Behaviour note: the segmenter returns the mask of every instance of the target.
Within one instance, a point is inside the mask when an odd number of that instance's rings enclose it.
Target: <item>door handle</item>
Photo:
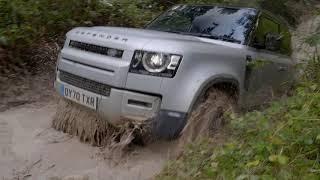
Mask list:
[[[252,56],[248,55],[246,57],[246,62],[248,63],[252,62],[253,59]]]
[[[278,69],[278,71],[287,71],[288,69],[288,67],[284,66],[279,66]]]

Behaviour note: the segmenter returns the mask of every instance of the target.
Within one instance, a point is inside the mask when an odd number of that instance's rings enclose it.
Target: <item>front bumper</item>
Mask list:
[[[165,139],[171,139],[177,137],[185,125],[187,118],[187,113],[161,109],[161,97],[159,96],[151,95],[133,91],[115,88],[111,88],[109,96],[106,96],[95,94],[99,97],[97,103],[97,113],[103,118],[110,123],[115,126],[119,126],[123,125],[126,121],[133,121],[137,123],[141,123],[150,122],[150,123],[154,136]],[[61,81],[58,75],[54,84],[55,88],[59,95],[63,96],[63,91],[61,91],[62,87],[66,85],[70,87],[71,85],[67,83]],[[78,88],[80,87],[72,86]],[[57,73],[59,74],[59,70]]]
[[[110,92],[110,96],[106,97],[107,96],[97,95],[99,97],[97,103],[97,112],[101,117],[105,119],[112,124],[116,126],[120,125],[124,123],[124,121],[131,120],[144,122],[145,121],[155,118],[158,114],[161,103],[161,98],[156,96],[147,95],[130,91],[113,88],[111,88]],[[58,79],[55,82],[55,88],[59,95],[64,96],[61,91],[61,87],[67,85],[72,87],[72,85],[63,82]]]

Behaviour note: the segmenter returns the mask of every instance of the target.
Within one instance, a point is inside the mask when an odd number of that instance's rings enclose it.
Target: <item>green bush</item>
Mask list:
[[[2,12],[0,24],[0,36],[2,40],[2,45],[4,46],[16,48],[27,45],[40,38],[52,36],[62,33],[68,28],[85,22],[97,16],[97,13],[92,13],[92,10],[96,9],[98,5],[95,0],[88,3],[88,1],[82,1],[72,0],[68,1],[60,0],[49,0],[45,1],[41,0],[28,0],[24,1],[18,0],[2,0],[0,4],[0,8]]]
[[[182,156],[177,160],[170,163],[157,178],[160,179],[269,179],[295,179],[318,180],[320,176],[320,84],[320,64],[319,57],[309,61],[309,63],[302,78],[302,83],[299,84],[294,96],[289,98],[285,101],[275,102],[268,108],[261,112],[257,111],[248,113],[239,118],[232,118],[231,122],[227,129],[230,133],[226,137],[227,140],[221,145],[206,140],[190,145]]]
[[[0,22],[0,46],[9,49],[17,50],[26,48],[31,44],[42,38],[54,38],[64,35],[66,31],[75,26],[106,25],[122,26],[137,27],[141,27],[169,6],[179,3],[194,3],[199,4],[204,3],[209,4],[216,3],[239,4],[262,6],[272,11],[277,14],[285,16],[289,21],[296,22],[296,18],[289,15],[292,11],[286,2],[296,2],[297,0],[222,0],[179,0],[167,1],[145,0],[120,0],[110,1],[92,0],[39,0],[0,0],[1,17]],[[273,7],[276,2],[277,6]]]
[[[209,4],[216,3],[220,3],[254,5],[259,5],[287,18],[291,22],[296,22],[295,17],[290,17],[291,9],[286,5],[288,1],[297,2],[293,0],[235,0],[179,0],[167,1],[145,0],[123,0],[109,1],[112,3],[105,3],[108,1],[94,0],[42,0],[0,0],[1,17],[0,22],[0,45],[3,47],[17,48],[28,45],[40,38],[49,38],[63,35],[69,29],[75,26],[87,25],[111,25],[120,26],[141,27],[147,22],[153,18],[166,8],[174,4],[181,3],[194,3],[199,4],[204,3]]]
[[[212,142],[204,142],[192,144],[180,159],[169,164],[158,177],[158,179],[300,179],[317,180],[320,175],[320,134],[319,130],[320,124],[320,95],[319,91],[311,90],[319,86],[311,86],[311,88],[303,89],[299,89],[298,95],[282,103],[275,103],[267,110],[263,112],[252,112],[241,118],[233,121],[231,130],[233,134],[227,142],[220,148],[214,148]]]
[[[110,25],[131,26],[141,26],[148,20],[150,20],[157,11],[154,4],[150,1],[128,0],[122,0],[116,1],[112,4],[108,3],[103,3],[98,0],[67,0],[69,1],[61,0],[27,0],[23,1],[19,0],[1,0],[0,3],[1,14],[0,25],[0,42],[2,46],[15,48],[27,45],[41,38],[49,38],[58,36],[64,34],[69,29],[75,26],[105,25],[112,24]]]
[[[38,46],[39,42],[51,41],[55,41],[64,37],[65,33],[72,28],[78,26],[108,25],[134,27],[140,27],[157,15],[161,9],[166,4],[159,4],[151,0],[125,0],[109,1],[111,2],[99,0],[22,0],[0,0],[0,48],[5,50],[5,55],[1,56],[6,58],[3,61],[8,64],[15,63],[24,64],[24,62],[29,63],[30,51]]]

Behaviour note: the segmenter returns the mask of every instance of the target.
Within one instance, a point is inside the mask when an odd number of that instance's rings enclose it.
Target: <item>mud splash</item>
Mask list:
[[[214,88],[209,90],[203,99],[195,109],[192,113],[189,119],[187,124],[181,133],[181,136],[179,140],[178,151],[181,151],[185,145],[191,143],[200,139],[200,138],[204,138],[213,137],[214,134],[218,133],[221,129],[226,123],[224,115],[227,111],[233,112],[234,108],[235,100],[223,91]],[[179,153],[181,152],[176,152]]]
[[[75,136],[79,137],[80,141],[90,144],[94,146],[105,147],[107,148],[109,152],[122,152],[129,149],[130,145],[131,145],[135,142],[139,141],[139,138],[146,133],[143,125],[135,124],[131,121],[127,123],[120,127],[115,127],[110,124],[104,119],[100,117],[97,113],[89,109],[82,106],[66,100],[60,99],[57,110],[52,122],[52,127],[57,130]]]

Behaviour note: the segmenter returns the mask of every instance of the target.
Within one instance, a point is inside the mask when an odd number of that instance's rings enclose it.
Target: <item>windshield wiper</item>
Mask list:
[[[241,44],[241,41],[240,40],[236,40],[236,39],[224,36],[220,36],[219,39],[229,42]]]
[[[185,35],[192,35],[200,37],[208,38],[212,39],[221,40],[229,42],[238,43],[239,43],[240,45],[241,41],[228,37],[224,36],[220,36],[211,34],[197,33],[189,33],[189,32]],[[183,34],[185,34],[184,31]]]
[[[169,31],[164,31],[166,32],[175,33],[183,35],[188,35],[200,37],[213,39],[226,41],[228,42],[239,43],[240,45],[241,41],[231,38],[225,36],[221,36],[209,34],[201,33],[184,32],[179,31],[175,31],[167,30]]]

